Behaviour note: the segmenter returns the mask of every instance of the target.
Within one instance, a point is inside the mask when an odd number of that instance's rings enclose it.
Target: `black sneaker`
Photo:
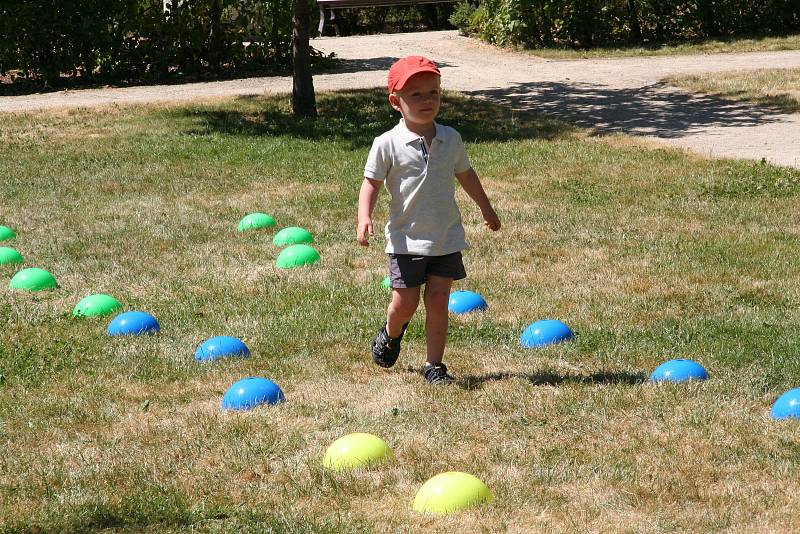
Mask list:
[[[422,369],[422,375],[431,385],[450,384],[454,382],[454,378],[448,374],[446,365],[442,363],[436,364],[432,364],[426,363]]]
[[[371,343],[372,356],[375,363],[381,367],[386,368],[392,367],[396,362],[399,356],[400,352],[402,338],[409,323],[405,323],[402,328],[401,334],[398,338],[393,338],[388,335],[385,324],[373,339]]]

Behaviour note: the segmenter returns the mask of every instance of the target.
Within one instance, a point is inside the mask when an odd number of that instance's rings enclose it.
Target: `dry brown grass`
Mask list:
[[[746,71],[736,71],[696,75],[691,75],[667,78],[667,82],[691,91],[714,95],[729,99],[753,102],[757,104],[776,108],[787,113],[797,113],[800,109],[800,69],[758,69]]]
[[[453,388],[429,388],[415,372],[424,355],[423,312],[412,322],[398,367],[387,372],[374,369],[366,353],[369,338],[379,326],[389,295],[378,286],[386,266],[380,238],[365,250],[354,242],[353,208],[365,147],[338,138],[251,130],[237,116],[258,117],[265,100],[183,109],[81,111],[66,116],[19,118],[0,128],[10,140],[16,131],[40,130],[28,146],[6,161],[2,219],[19,230],[18,247],[36,264],[52,268],[63,288],[36,296],[7,291],[2,301],[0,417],[0,528],[65,532],[83,529],[239,531],[541,532],[796,531],[797,426],[768,420],[768,406],[796,377],[799,306],[794,175],[768,166],[700,160],[672,151],[653,151],[619,137],[604,142],[571,134],[550,141],[508,138],[505,130],[470,146],[470,153],[505,224],[497,235],[483,229],[478,210],[458,193],[471,250],[465,254],[469,276],[458,288],[477,290],[491,305],[484,314],[452,317],[447,362],[460,380]],[[446,470],[470,471],[488,484],[497,499],[490,505],[441,519],[411,512],[413,494],[427,478]],[[68,313],[79,298],[97,290],[115,294],[129,307],[152,311],[162,323],[162,334],[148,339],[108,339],[105,320],[74,321]],[[249,211],[267,211],[284,226],[299,225],[312,229],[324,261],[308,269],[276,270],[270,231],[237,235],[235,225]],[[343,434],[359,431],[380,435],[393,447],[397,462],[363,471],[331,474],[319,462],[329,444]],[[220,412],[219,400],[232,381],[254,375],[273,377],[287,394],[287,403],[243,413]],[[714,377],[704,384],[656,387],[641,383],[653,366],[674,356],[699,359]],[[523,326],[544,316],[565,319],[579,334],[573,344],[523,351],[516,342]],[[199,364],[192,352],[207,337],[223,334],[241,337],[254,353],[250,359]],[[90,124],[99,137],[79,136],[80,123]],[[315,160],[323,145],[333,156]]]

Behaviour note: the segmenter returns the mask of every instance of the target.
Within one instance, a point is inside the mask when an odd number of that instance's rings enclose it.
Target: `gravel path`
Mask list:
[[[789,115],[744,103],[737,103],[703,95],[695,95],[658,82],[667,75],[758,68],[800,68],[800,51],[581,60],[544,60],[524,53],[501,50],[458,35],[456,31],[314,39],[311,45],[327,53],[333,52],[344,61],[341,70],[313,77],[317,91],[384,86],[387,68],[395,58],[411,54],[427,55],[442,65],[443,87],[474,96],[508,104],[521,111],[532,110],[563,118],[601,133],[620,132],[654,139],[708,156],[762,159],[781,165],[800,167],[800,114]],[[242,95],[258,95],[291,91],[291,77],[270,77],[227,81],[146,87],[93,89],[21,96],[0,97],[0,112],[198,99]]]

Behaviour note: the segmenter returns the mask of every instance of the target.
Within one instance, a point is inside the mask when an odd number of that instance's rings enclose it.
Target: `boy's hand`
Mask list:
[[[373,225],[371,219],[365,219],[363,220],[359,220],[357,226],[357,239],[360,245],[365,246],[369,246],[368,236],[374,236]]]
[[[499,230],[501,227],[501,223],[499,218],[493,208],[489,207],[489,208],[481,212],[484,219],[484,223],[490,230],[495,231]]]

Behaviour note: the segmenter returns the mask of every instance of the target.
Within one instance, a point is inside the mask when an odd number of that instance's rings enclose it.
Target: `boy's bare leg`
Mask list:
[[[438,364],[442,362],[448,330],[448,302],[453,279],[444,277],[428,275],[424,295],[424,301],[426,309],[426,330],[427,352],[427,363]]]
[[[420,287],[414,288],[392,288],[392,300],[389,305],[387,311],[387,325],[386,329],[389,336],[393,338],[397,338],[401,336],[404,325],[410,321],[414,314],[418,306],[420,297]]]

